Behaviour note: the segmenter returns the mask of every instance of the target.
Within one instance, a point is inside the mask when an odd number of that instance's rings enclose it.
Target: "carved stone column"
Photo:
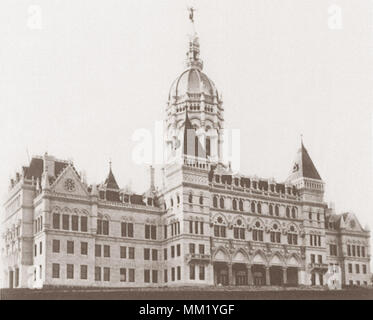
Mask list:
[[[252,286],[253,285],[253,281],[252,268],[250,267],[253,267],[249,264],[246,265],[247,269],[247,281],[249,286]]]
[[[233,272],[232,263],[228,263],[228,280],[229,286],[232,286],[233,284]]]
[[[286,285],[288,281],[287,280],[287,267],[283,267],[283,285]]]
[[[265,268],[266,278],[266,285],[269,286],[270,284],[270,267],[266,266]]]

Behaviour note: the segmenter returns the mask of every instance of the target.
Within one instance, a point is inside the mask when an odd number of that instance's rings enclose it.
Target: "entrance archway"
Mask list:
[[[221,263],[216,263],[214,266],[215,281],[216,285],[220,285],[227,286],[229,285],[229,275],[228,268],[227,264]]]
[[[287,284],[290,286],[298,286],[298,268],[294,267],[288,267],[287,272]]]
[[[265,266],[263,265],[253,265],[252,268],[253,281],[255,286],[262,286],[266,285],[266,281]]]
[[[271,266],[270,269],[270,284],[274,286],[282,286],[284,282],[283,279],[283,271],[282,267],[276,266]]]

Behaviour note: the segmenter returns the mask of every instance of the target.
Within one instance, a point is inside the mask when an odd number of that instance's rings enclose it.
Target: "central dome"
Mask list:
[[[188,94],[203,94],[207,96],[214,97],[218,97],[218,92],[215,85],[212,80],[198,68],[190,68],[182,73],[173,83],[171,87],[169,95],[169,99],[180,98]]]

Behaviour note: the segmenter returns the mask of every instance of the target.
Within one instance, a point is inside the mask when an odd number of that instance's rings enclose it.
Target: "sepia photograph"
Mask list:
[[[126,306],[138,319],[217,316],[241,317],[245,315],[243,300],[373,300],[373,279],[371,269],[371,230],[373,221],[373,0],[209,0],[17,0],[2,0],[0,6],[0,134],[1,138],[0,195],[0,300],[112,300],[133,301]]]

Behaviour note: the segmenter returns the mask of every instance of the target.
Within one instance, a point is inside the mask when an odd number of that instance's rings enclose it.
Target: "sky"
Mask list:
[[[107,175],[111,158],[114,173],[121,187],[129,186],[142,194],[149,186],[149,171],[147,166],[134,163],[131,156],[136,144],[133,133],[142,128],[153,131],[155,123],[164,119],[168,93],[172,82],[184,69],[189,27],[187,8],[189,4],[196,6],[196,28],[200,37],[201,57],[204,61],[204,72],[214,81],[224,100],[226,128],[241,130],[241,173],[266,178],[275,177],[278,182],[286,179],[300,144],[300,135],[326,185],[325,202],[334,202],[337,213],[351,211],[357,215],[363,225],[373,226],[372,202],[373,186],[372,156],[373,116],[372,110],[373,44],[372,26],[373,2],[366,0],[312,0],[237,0],[233,1],[141,0],[59,0],[2,0],[0,6],[0,38],[2,42],[0,53],[0,135],[1,139],[0,196],[6,195],[10,177],[23,165],[27,165],[29,157],[47,152],[61,159],[72,159],[78,171],[85,171],[89,183],[101,183]]]

